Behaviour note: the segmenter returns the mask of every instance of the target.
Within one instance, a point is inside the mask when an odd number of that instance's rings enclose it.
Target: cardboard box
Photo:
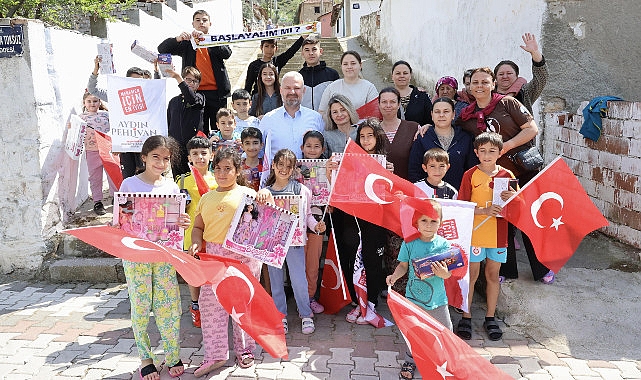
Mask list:
[[[445,261],[449,271],[463,266],[464,264],[462,253],[459,247],[451,246],[447,251],[428,257],[420,259],[412,260],[412,264],[415,274],[419,279],[423,280],[434,275],[431,268],[431,263],[439,261]]]
[[[166,70],[173,70],[172,59],[172,58],[171,54],[158,54],[158,67],[163,77],[170,77]]]
[[[113,60],[113,48],[112,43],[104,42],[97,44],[97,48],[98,54],[101,58],[100,67],[100,74],[113,74],[116,72]]]
[[[158,57],[158,53],[147,48],[141,45],[140,45],[139,41],[135,40],[131,46],[131,50],[132,52],[148,62],[153,63]]]

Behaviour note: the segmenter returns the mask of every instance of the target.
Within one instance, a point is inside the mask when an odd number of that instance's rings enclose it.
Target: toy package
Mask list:
[[[184,193],[172,194],[128,193],[116,192],[114,195],[113,224],[131,235],[179,250],[183,249],[184,232],[178,224],[179,215],[185,210],[185,197]]]
[[[311,190],[312,195],[311,206],[320,206],[327,205],[328,203],[330,191],[330,187],[325,168],[327,160],[325,159],[299,159],[297,162],[297,169],[294,175],[296,180],[304,185]]]
[[[455,245],[451,245],[448,250],[432,256],[419,259],[412,259],[412,264],[416,277],[423,280],[434,275],[434,274],[431,268],[431,263],[439,261],[445,261],[449,271],[456,269],[464,265],[461,249]]]

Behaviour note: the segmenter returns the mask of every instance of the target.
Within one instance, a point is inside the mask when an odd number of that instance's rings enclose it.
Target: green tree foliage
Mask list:
[[[274,23],[289,25],[293,24],[296,12],[301,1],[302,0],[254,0],[254,5],[262,7],[266,12],[269,18],[271,18]],[[249,1],[243,3],[247,10],[243,12],[246,17],[249,17]]]
[[[135,0],[0,0],[0,18],[4,17],[8,18],[19,17],[25,18],[38,19],[50,24],[66,28],[73,28],[79,18],[87,15],[97,17],[111,19],[110,13],[117,8],[124,9],[131,7],[135,2]]]

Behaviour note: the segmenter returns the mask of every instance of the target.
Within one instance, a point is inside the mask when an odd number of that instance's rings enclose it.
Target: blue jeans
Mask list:
[[[305,267],[305,256],[304,247],[300,246],[290,247],[285,259],[289,272],[290,279],[294,294],[300,318],[312,317],[313,313],[310,307],[310,302],[308,294],[308,286]],[[272,297],[277,308],[282,313],[287,315],[287,305],[286,296],[284,288],[284,269],[279,269],[268,265],[269,275],[271,286]]]

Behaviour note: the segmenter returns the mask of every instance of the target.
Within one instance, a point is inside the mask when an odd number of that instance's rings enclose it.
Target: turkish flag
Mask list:
[[[272,300],[246,266],[238,261],[213,255],[200,254],[211,260],[198,260],[180,251],[129,235],[121,229],[109,226],[94,226],[63,231],[116,257],[133,262],[165,262],[171,264],[190,285],[197,287],[207,284],[215,284],[214,291],[217,295],[221,304],[230,315],[242,325],[244,330],[275,358],[287,358],[288,354],[282,324],[282,315],[277,309]]]
[[[330,234],[324,263],[319,301],[325,307],[324,314],[335,314],[347,305],[351,303],[351,298],[347,293],[347,287],[345,278],[342,272],[337,253],[334,233],[332,229]]]
[[[414,225],[412,219],[415,212],[429,216],[433,219],[438,219],[438,215],[430,203],[425,200],[427,196],[423,191],[413,184],[395,175],[383,167],[354,142],[350,140],[346,146],[345,153],[340,163],[330,195],[329,204],[357,217],[390,230],[403,237],[406,242],[418,238],[420,234]]]
[[[588,233],[608,225],[608,222],[592,202],[570,168],[559,156],[554,160],[521,189],[504,207],[502,215],[530,238],[539,261],[554,272],[558,272],[574,253],[582,240]]]
[[[408,300],[389,288],[387,301],[390,311],[410,350],[423,379],[490,379],[495,380],[512,379],[512,377],[500,370],[487,360],[480,356],[474,349],[418,306]]]
[[[210,188],[203,176],[194,166],[190,164],[190,169],[196,183],[199,194],[202,196],[207,193],[210,189]]]
[[[366,119],[370,117],[374,117],[378,119],[378,120],[382,120],[382,115],[379,108],[378,97],[362,106],[356,110],[359,117],[359,119]]]
[[[362,318],[375,327],[380,328],[393,325],[390,321],[387,320],[375,311],[374,304],[368,300],[366,271],[365,270],[362,257],[362,244],[361,233],[359,230],[359,244],[357,249],[353,272],[353,282],[361,313]]]
[[[104,169],[114,185],[116,189],[119,189],[123,180],[123,177],[120,164],[119,157],[115,156],[111,153],[112,147],[111,137],[95,129],[96,143],[99,151],[99,155],[103,164]]]
[[[238,325],[251,336],[274,358],[288,358],[288,354],[282,321],[285,316],[277,310],[272,299],[263,288],[258,280],[252,274],[248,267],[236,260],[206,253],[199,253],[200,260],[207,262],[211,260],[224,263],[227,268],[222,276],[217,277],[211,281],[213,291],[220,303]]]

